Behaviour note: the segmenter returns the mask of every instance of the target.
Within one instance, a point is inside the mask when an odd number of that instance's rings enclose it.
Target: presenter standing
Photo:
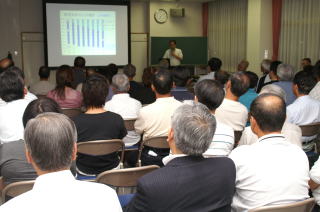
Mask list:
[[[183,60],[183,54],[181,49],[176,48],[176,41],[174,40],[170,40],[169,43],[169,48],[165,53],[163,56],[163,58],[171,60],[170,61],[170,66],[178,66],[180,65],[182,60]]]

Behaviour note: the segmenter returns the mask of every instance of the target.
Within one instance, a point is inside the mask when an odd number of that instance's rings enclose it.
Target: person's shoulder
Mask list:
[[[220,132],[224,132],[230,134],[234,135],[232,134],[234,134],[234,130],[232,129],[233,128],[223,123],[216,119],[216,131],[218,130]]]
[[[229,156],[229,158],[230,158],[235,162],[237,162],[244,159],[248,156],[250,156],[252,151],[253,151],[254,147],[255,144],[251,144],[253,145],[243,145],[239,146],[232,150],[232,151]]]
[[[4,212],[9,211],[7,212],[16,211],[28,211],[32,206],[32,202],[36,201],[32,199],[31,198],[32,190],[27,192],[26,192],[12,199],[0,206],[0,211],[2,212]]]

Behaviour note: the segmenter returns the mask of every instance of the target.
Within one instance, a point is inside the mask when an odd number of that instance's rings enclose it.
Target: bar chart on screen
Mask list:
[[[61,47],[62,55],[116,55],[116,11],[82,11],[60,10],[60,21],[61,43]]]

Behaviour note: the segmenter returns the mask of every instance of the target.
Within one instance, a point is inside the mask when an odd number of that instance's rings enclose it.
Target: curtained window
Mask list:
[[[247,16],[248,0],[216,0],[209,3],[209,14],[208,35],[208,39],[209,57],[216,57],[220,58],[223,62],[222,69],[233,72],[236,71],[237,64],[243,59],[247,59],[246,58]]]
[[[301,70],[300,63],[301,59],[307,57],[311,58],[313,65],[320,57],[320,49],[319,51],[320,43],[320,0],[283,0],[282,11],[281,29],[279,53],[279,59],[284,62],[295,66],[296,71]]]

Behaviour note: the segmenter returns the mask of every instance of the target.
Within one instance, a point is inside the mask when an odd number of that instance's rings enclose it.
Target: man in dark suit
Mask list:
[[[146,175],[139,179],[137,188],[137,192],[127,207],[125,211],[166,211],[193,211],[217,211],[222,212],[231,210],[231,205],[232,199],[235,189],[235,164],[228,158],[224,157],[204,158],[202,155],[208,148],[215,132],[216,124],[215,118],[205,106],[201,104],[188,105],[184,104],[177,109],[173,115],[171,125],[172,125],[168,135],[168,141],[172,154],[163,159],[165,167],[157,170]]]

